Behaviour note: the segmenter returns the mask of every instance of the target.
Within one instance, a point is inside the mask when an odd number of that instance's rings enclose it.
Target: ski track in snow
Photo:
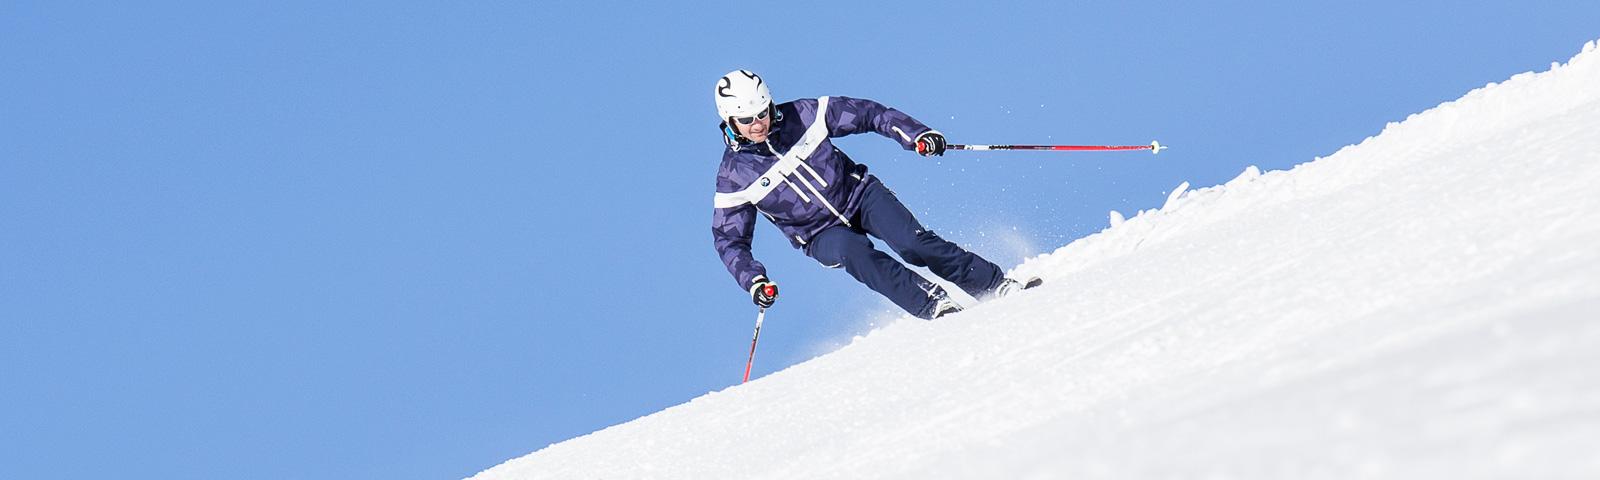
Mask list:
[[[1386,127],[1382,134],[1290,170],[1262,173],[1253,167],[1222,186],[1175,191],[1162,209],[1142,212],[1094,235],[1025,262],[1013,273],[1045,277],[1045,286],[933,322],[902,318],[830,354],[642,418],[555,445],[478,474],[477,479],[1078,478],[1600,478],[1600,192],[1600,53],[1592,42],[1567,64],[1512,77]]]

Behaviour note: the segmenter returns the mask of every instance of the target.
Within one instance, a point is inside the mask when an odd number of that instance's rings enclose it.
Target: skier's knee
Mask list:
[[[936,251],[948,242],[931,230],[925,229],[918,229],[915,234],[913,244],[904,246],[896,251],[906,262],[919,267],[926,267],[928,262],[923,256],[923,252],[931,252]]]
[[[828,229],[816,235],[806,249],[806,253],[825,267],[832,268],[838,268],[844,264],[854,251],[870,250],[872,247],[870,241],[866,239],[864,235],[855,234],[845,229]]]

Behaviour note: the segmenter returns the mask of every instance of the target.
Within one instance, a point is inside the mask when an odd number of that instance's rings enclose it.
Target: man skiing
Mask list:
[[[750,252],[757,212],[775,224],[795,247],[828,268],[843,267],[851,276],[913,315],[928,320],[962,310],[941,288],[874,247],[868,235],[881,239],[908,263],[926,268],[980,300],[1000,297],[1041,283],[1036,277],[1022,283],[1006,277],[998,266],[926,230],[883,183],[833,145],[828,138],[875,131],[924,156],[942,155],[947,145],[943,135],[901,112],[869,100],[844,97],[825,97],[774,104],[768,86],[754,73],[739,69],[720,78],[714,92],[726,146],[717,178],[712,232],[715,247],[728,270],[757,305],[769,308],[776,300],[777,288]]]

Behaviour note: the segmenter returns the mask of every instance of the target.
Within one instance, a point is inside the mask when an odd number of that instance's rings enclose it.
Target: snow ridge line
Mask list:
[[[1387,124],[1379,134],[1342,148],[1327,157],[1319,157],[1290,169],[1263,173],[1253,165],[1223,185],[1190,190],[1187,181],[1175,188],[1163,206],[1124,220],[1120,212],[1110,212],[1111,226],[1053,251],[1025,260],[1011,275],[1066,275],[1160,242],[1181,231],[1236,215],[1259,203],[1287,195],[1300,199],[1324,195],[1351,184],[1377,177],[1390,170],[1412,165],[1409,160],[1428,158],[1437,153],[1463,147],[1492,134],[1508,131],[1600,101],[1600,76],[1600,42],[1591,40],[1565,64],[1552,63],[1549,71],[1520,73],[1504,81],[1473,89],[1460,98]],[[1417,142],[1416,138],[1436,138],[1433,142]],[[1205,208],[1186,208],[1197,203]],[[1330,183],[1330,177],[1344,180]]]

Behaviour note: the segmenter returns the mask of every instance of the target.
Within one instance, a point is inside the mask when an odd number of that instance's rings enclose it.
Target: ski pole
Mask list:
[[[753,358],[756,348],[757,342],[759,338],[759,334],[764,317],[765,307],[762,307],[758,315],[749,358],[742,383],[747,383],[749,378],[751,367],[753,363]]]
[[[1125,146],[1100,146],[1078,145],[948,145],[946,149],[965,150],[1043,150],[1066,151],[1104,151],[1127,150],[1151,150],[1153,154],[1158,153],[1161,149],[1170,148],[1161,145],[1157,142],[1153,142],[1149,145]]]

